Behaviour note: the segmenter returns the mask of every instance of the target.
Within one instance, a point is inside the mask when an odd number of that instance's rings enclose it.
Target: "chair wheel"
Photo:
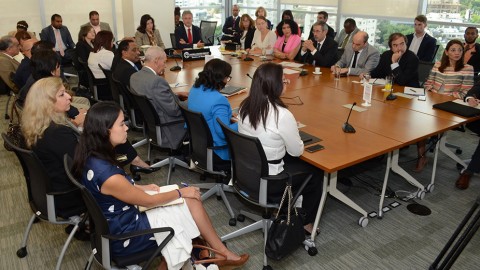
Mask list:
[[[263,270],[273,270],[273,268],[269,265],[265,266],[263,266]]]
[[[462,152],[462,149],[456,149],[455,153],[459,155],[462,154],[463,150]]]
[[[464,167],[462,164],[458,163],[456,165],[457,170],[461,171],[462,169],[463,171]]]
[[[216,197],[218,201],[222,200],[222,197],[220,196],[216,196]]]
[[[245,216],[243,214],[239,214],[237,217],[237,220],[241,222],[244,222],[245,220]]]
[[[41,220],[37,217],[36,217],[33,222],[34,224],[40,222]]]
[[[21,247],[23,248],[18,249],[16,253],[16,254],[19,258],[23,258],[28,254],[27,251],[26,247]]]
[[[10,116],[7,114],[5,114],[5,118],[6,120],[10,119]]]
[[[139,175],[135,175],[134,177],[133,175],[133,180],[136,181],[140,181],[141,180],[141,176]]]
[[[310,256],[314,256],[319,253],[318,252],[318,251],[316,247],[309,247],[307,251]]]
[[[236,226],[236,219],[235,218],[231,218],[229,221],[229,225],[232,226]]]

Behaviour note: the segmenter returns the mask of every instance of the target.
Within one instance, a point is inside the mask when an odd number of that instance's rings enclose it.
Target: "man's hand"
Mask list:
[[[187,44],[184,39],[180,39],[179,42],[181,44]]]
[[[311,51],[315,50],[315,47],[313,45],[313,41],[311,40],[308,40],[304,41],[302,48],[303,51],[306,51],[307,49]]]
[[[392,59],[391,57],[392,63],[397,63],[402,55],[402,52],[400,51],[397,52],[392,54]]]

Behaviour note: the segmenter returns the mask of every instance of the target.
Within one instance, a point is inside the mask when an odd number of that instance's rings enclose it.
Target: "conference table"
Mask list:
[[[425,194],[425,187],[398,165],[399,149],[406,146],[446,132],[476,118],[466,118],[432,108],[434,104],[454,99],[449,96],[428,92],[426,101],[401,97],[391,101],[386,101],[386,95],[381,86],[373,86],[371,105],[364,111],[352,111],[349,121],[356,129],[356,133],[346,133],[341,129],[349,114],[351,103],[362,104],[363,86],[358,81],[358,76],[343,77],[336,81],[329,68],[321,68],[322,74],[318,75],[312,74],[314,67],[310,65],[305,65],[301,68],[307,72],[307,76],[300,76],[298,72],[284,75],[290,81],[282,97],[297,121],[304,125],[301,130],[319,138],[325,149],[314,153],[304,152],[300,158],[324,171],[323,192],[313,228],[318,226],[328,193],[361,214],[358,224],[363,227],[368,224],[368,212],[337,189],[337,172],[342,169],[382,155],[387,155],[387,162],[379,207],[378,217],[382,217],[383,201],[390,170],[398,173],[407,181],[418,188],[417,197],[422,198]],[[255,56],[250,56],[254,61],[244,61],[245,55],[238,57],[227,52],[221,52],[215,46],[210,49],[214,56],[230,63],[232,67],[231,80],[228,85],[242,86],[247,88],[246,92],[228,97],[231,107],[236,109],[247,95],[251,79],[257,67],[269,60],[278,63],[284,61],[273,59],[263,60]],[[182,71],[170,73],[169,68],[175,65],[175,61],[168,61],[164,77],[172,85],[186,85],[182,87],[174,87],[172,91],[188,91],[195,80],[197,74],[203,70],[204,60],[181,63]],[[433,184],[437,157],[440,145],[445,143],[444,135],[436,147],[431,184]],[[403,87],[394,86],[394,91],[403,92]],[[451,152],[457,162],[462,161]],[[311,237],[311,243],[315,238],[315,230]],[[429,185],[428,192],[434,188]],[[443,149],[447,154],[450,150]]]

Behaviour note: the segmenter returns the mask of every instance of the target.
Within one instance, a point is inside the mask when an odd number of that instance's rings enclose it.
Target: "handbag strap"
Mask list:
[[[289,225],[290,224],[290,220],[291,214],[293,196],[292,193],[292,177],[287,171],[286,173],[288,177],[288,181],[281,200],[279,207],[279,211],[277,211],[275,219],[276,218],[277,219],[280,212],[280,210],[281,210],[285,200],[285,198],[288,194],[287,216],[287,223],[285,224]],[[297,216],[298,216],[298,212],[296,208],[294,208],[295,214]]]
[[[227,260],[227,256],[221,252],[217,250],[207,246],[203,245],[198,245],[194,244],[193,247],[194,248],[199,248],[204,250],[208,250],[214,253],[215,254],[222,256],[224,258],[212,258],[200,260],[196,260],[195,259],[194,264],[215,263]]]
[[[10,114],[11,119],[10,120],[10,124],[14,124],[14,112],[18,120],[19,125],[20,123],[20,118],[18,110],[16,106],[17,98],[17,96],[14,96],[14,100],[13,100],[11,109]]]

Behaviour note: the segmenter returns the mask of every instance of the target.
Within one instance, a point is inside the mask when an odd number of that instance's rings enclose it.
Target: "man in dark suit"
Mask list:
[[[140,51],[137,44],[131,39],[127,39],[120,42],[117,50],[117,54],[114,59],[112,63],[112,74],[114,78],[122,83],[127,86],[131,85],[130,84],[130,79],[131,75],[140,70],[139,66],[135,63],[138,63],[140,59]]]
[[[458,179],[455,184],[457,188],[462,189],[467,189],[469,185],[469,182],[474,173],[480,173],[480,142],[479,142],[472,156],[472,158],[466,169],[461,173]],[[475,107],[480,105],[480,100],[478,99],[480,96],[480,84],[477,83],[473,88],[468,91],[465,97],[465,101],[471,106]],[[475,121],[466,124],[466,127],[480,136],[480,120]]]
[[[202,47],[205,45],[202,41],[202,37],[200,28],[192,24],[193,22],[193,16],[191,10],[185,10],[182,14],[182,20],[184,24],[183,27],[178,27],[175,29],[176,45],[177,49],[192,48],[195,43],[198,47]]]
[[[418,70],[419,61],[416,55],[406,48],[407,39],[402,33],[392,33],[389,38],[388,43],[390,50],[386,51],[381,55],[379,64],[375,69],[371,71],[371,78],[384,78],[388,75],[393,75],[395,83],[404,86],[419,87]]]
[[[62,17],[56,13],[51,16],[51,25],[43,29],[40,34],[40,39],[48,41],[55,45],[55,50],[62,58],[62,63],[67,63],[71,62],[73,49],[75,48],[75,44],[67,27],[62,25]]]
[[[319,11],[317,15],[317,22],[323,22],[327,25],[328,29],[328,31],[327,36],[331,37],[333,40],[335,37],[335,33],[334,29],[327,24],[328,18],[328,13],[325,11]],[[313,28],[313,24],[312,26],[309,35],[308,39],[310,40],[314,40]]]
[[[475,27],[468,27],[465,31],[464,38],[465,38],[464,49],[465,53],[464,58],[464,63],[470,65],[474,67],[474,81],[475,83],[479,82],[479,78],[478,74],[480,71],[480,44],[476,43],[476,39],[478,38],[478,29]]]
[[[432,37],[425,32],[425,29],[427,25],[427,19],[425,15],[419,15],[415,18],[414,23],[415,32],[406,36],[408,40],[407,45],[408,49],[416,54],[420,61],[433,62],[434,60],[436,49],[436,39]]]
[[[225,34],[222,36],[222,40],[233,40],[234,36],[241,32],[240,31],[240,21],[239,10],[240,12],[239,6],[235,4],[232,8],[232,16],[229,16],[226,20],[221,31]]]
[[[328,36],[328,27],[326,23],[322,21],[314,23],[312,27],[314,36],[314,40],[307,40],[303,43],[301,53],[303,61],[313,64],[316,66],[327,67],[334,65],[337,60],[337,55],[338,45],[332,37]]]
[[[138,72],[132,75],[130,81],[131,89],[134,93],[145,96],[150,99],[162,123],[167,123],[176,121],[180,121],[179,123],[163,126],[161,131],[162,137],[162,143],[161,147],[167,147],[173,149],[177,149],[184,138],[186,134],[186,130],[184,126],[184,119],[180,109],[176,101],[178,97],[171,89],[167,81],[161,76],[164,72],[165,68],[166,55],[162,48],[158,47],[150,47],[145,53],[145,58],[144,67]],[[182,97],[185,98],[188,94],[182,92]]]

